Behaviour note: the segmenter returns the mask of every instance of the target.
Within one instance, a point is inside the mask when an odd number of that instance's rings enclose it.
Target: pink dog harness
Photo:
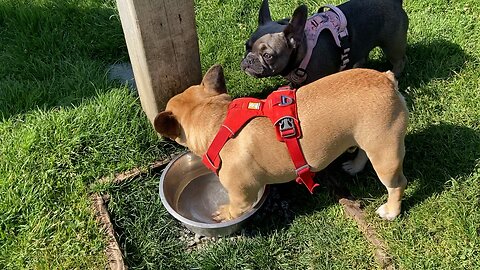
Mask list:
[[[299,138],[302,136],[297,113],[296,97],[295,90],[285,86],[273,92],[264,100],[253,98],[240,98],[233,100],[229,106],[226,118],[221,127],[202,160],[205,165],[217,175],[221,165],[221,160],[219,153],[227,141],[235,136],[243,126],[255,117],[268,117],[276,128],[277,140],[285,142],[296,170],[297,177],[296,179],[297,183],[305,185],[311,193],[318,184],[313,181],[314,173],[310,171],[310,166],[306,161],[299,143]]]
[[[326,7],[330,9],[330,10],[321,13],[317,13],[307,19],[305,26],[305,33],[307,40],[307,53],[298,67],[284,77],[298,86],[307,79],[306,68],[308,65],[319,36],[324,29],[328,29],[332,34],[337,46],[342,49],[341,61],[342,61],[339,71],[343,71],[350,60],[348,55],[350,50],[348,39],[347,21],[345,16],[340,9],[332,5],[327,5],[320,8],[321,10]]]

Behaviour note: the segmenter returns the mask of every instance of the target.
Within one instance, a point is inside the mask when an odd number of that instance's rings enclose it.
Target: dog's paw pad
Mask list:
[[[228,208],[228,206],[224,205],[225,206],[220,206],[218,210],[214,212],[211,216],[214,221],[219,222],[224,222],[231,219],[230,216]]]
[[[400,211],[398,210],[392,211],[388,209],[387,204],[383,204],[383,205],[379,207],[376,211],[376,212],[382,219],[391,221],[392,220],[393,220],[399,215]]]
[[[355,175],[360,172],[363,168],[362,166],[358,166],[353,160],[351,160],[343,163],[342,166],[343,170],[350,174],[351,175]]]
[[[223,214],[218,211],[216,212],[214,212],[211,216],[213,220],[219,223],[224,221],[226,220]]]
[[[212,219],[215,221],[219,223],[223,221],[224,220],[218,212],[216,212],[212,214]]]

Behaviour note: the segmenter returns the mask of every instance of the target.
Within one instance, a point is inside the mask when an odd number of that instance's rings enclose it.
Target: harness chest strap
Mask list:
[[[218,174],[218,170],[220,169],[221,161],[219,154],[221,150],[227,141],[236,135],[239,130],[251,119],[259,116],[263,116],[262,108],[263,106],[262,101],[254,98],[239,98],[241,99],[236,99],[231,102],[228,109],[227,116],[221,126],[217,134],[210,145],[206,153],[202,158],[203,163],[212,171]]]
[[[218,174],[221,164],[220,151],[228,140],[236,135],[241,128],[250,120],[256,117],[268,117],[274,125],[276,130],[278,140],[285,142],[296,170],[297,177],[296,179],[297,183],[304,184],[311,193],[318,184],[313,181],[314,174],[305,159],[299,143],[301,132],[297,114],[297,108],[295,100],[295,90],[289,89],[285,87],[273,92],[268,96],[266,100],[261,100],[253,98],[243,98],[235,99],[229,106],[227,116],[206,153],[202,159],[203,163],[211,170]]]
[[[325,5],[319,9],[329,8],[329,11],[314,14],[313,16],[309,17],[305,25],[305,34],[307,41],[307,51],[298,68],[295,69],[285,76],[289,81],[299,85],[307,79],[306,69],[310,61],[314,49],[317,43],[319,35],[324,29],[328,29],[331,33],[335,41],[336,45],[342,49],[340,71],[344,70],[349,61],[349,54],[350,50],[348,42],[348,34],[346,17],[340,9],[332,5]]]

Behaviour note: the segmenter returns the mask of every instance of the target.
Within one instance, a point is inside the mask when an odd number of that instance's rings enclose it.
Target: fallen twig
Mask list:
[[[126,270],[127,267],[123,259],[121,250],[115,236],[115,234],[106,205],[109,199],[108,195],[101,196],[99,193],[93,193],[91,198],[97,221],[103,228],[108,238],[108,243],[105,251],[108,261],[110,269],[115,270]],[[175,154],[173,154],[168,158],[155,161],[146,168],[139,167],[123,172],[116,174],[115,177],[103,177],[96,181],[98,183],[109,183],[118,184],[124,181],[137,177],[142,174],[148,173],[163,167],[171,161]]]
[[[134,168],[130,170],[119,173],[114,176],[113,179],[110,177],[104,177],[100,178],[97,182],[102,184],[107,183],[119,184],[120,183],[126,180],[128,180],[157,169],[161,168],[167,164],[172,160],[175,155],[176,157],[175,153],[168,158],[161,160],[154,161],[154,162],[147,167],[146,168],[138,167]]]
[[[342,198],[338,201],[343,207],[347,216],[353,218],[364,235],[367,240],[376,248],[375,254],[375,258],[378,263],[382,269],[394,270],[395,268],[391,257],[388,252],[388,247],[377,233],[374,228],[368,224],[365,218],[365,213],[360,207],[360,203],[346,198]]]
[[[360,204],[351,194],[349,190],[344,185],[340,180],[342,177],[333,166],[327,168],[322,172],[319,175],[327,186],[329,187],[334,196],[343,207],[346,215],[351,218],[356,222],[358,227],[365,237],[375,248],[374,258],[382,269],[390,270],[394,270],[395,268],[392,258],[389,254],[388,247],[372,226],[365,220],[365,212],[361,209]]]
[[[106,233],[108,239],[108,243],[105,251],[107,256],[110,269],[115,270],[126,270],[127,268],[124,262],[120,248],[116,239],[115,234],[112,223],[111,223],[109,214],[106,207],[106,203],[109,199],[108,196],[102,197],[99,193],[94,193],[91,197],[94,209],[95,209],[95,214],[97,221],[102,227]]]

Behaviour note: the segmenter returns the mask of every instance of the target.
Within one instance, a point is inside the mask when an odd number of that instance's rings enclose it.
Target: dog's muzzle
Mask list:
[[[267,72],[266,68],[264,67],[260,61],[254,54],[250,52],[246,55],[244,59],[242,60],[241,65],[242,70],[248,74],[248,75],[259,78],[261,77],[265,77]]]

